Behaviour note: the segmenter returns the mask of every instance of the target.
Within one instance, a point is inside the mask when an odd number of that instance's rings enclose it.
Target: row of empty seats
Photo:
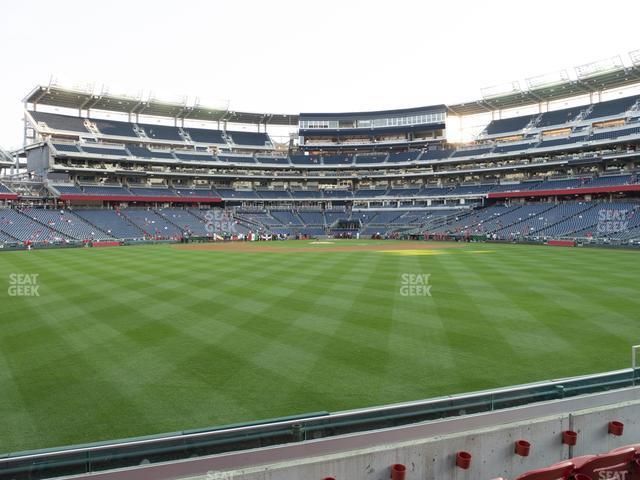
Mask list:
[[[126,158],[132,160],[136,158],[210,163],[223,165],[230,164],[293,167],[316,167],[329,166],[333,168],[342,167],[388,165],[407,163],[432,163],[448,159],[485,158],[497,156],[514,156],[547,152],[553,150],[564,150],[581,147],[590,142],[606,143],[640,135],[640,127],[637,123],[608,129],[595,129],[590,133],[582,131],[549,137],[524,139],[508,143],[485,143],[457,149],[444,149],[435,147],[421,151],[414,151],[385,154],[331,155],[304,155],[294,154],[290,156],[278,155],[221,154],[215,155],[197,148],[188,150],[178,149],[173,150],[154,148],[133,144],[123,146],[100,144],[74,143],[63,143],[56,140],[53,144],[58,156],[73,154],[78,156],[97,155],[121,159]]]
[[[125,137],[133,139],[148,139],[174,143],[201,143],[205,144],[227,146],[272,147],[272,143],[267,133],[263,132],[220,130],[171,126],[155,124],[133,123],[120,121],[77,117],[37,111],[29,112],[37,127],[44,126],[53,131],[74,132],[87,136],[94,135]]]
[[[593,202],[537,203],[511,206],[497,205],[475,210],[448,209],[444,208],[418,209],[319,210],[274,209],[257,211],[238,210],[234,216],[228,215],[225,225],[234,225],[233,230],[263,229],[276,233],[320,235],[327,233],[342,220],[351,222],[362,234],[385,233],[418,227],[427,233],[472,236],[486,236],[496,239],[511,240],[523,238],[543,239],[550,238],[571,238],[621,240],[640,240],[640,202]],[[0,239],[3,243],[32,242],[61,242],[77,240],[136,240],[148,238],[178,240],[185,232],[197,236],[210,236],[212,219],[207,220],[208,211],[195,208],[139,209],[130,208],[121,210],[99,209],[62,210],[34,208],[12,209],[0,209]]]
[[[405,209],[389,210],[375,210],[357,211],[335,210],[318,211],[310,210],[279,210],[275,209],[257,212],[253,211],[240,211],[236,214],[237,218],[249,224],[257,225],[264,229],[277,233],[285,233],[291,235],[296,233],[322,235],[329,233],[339,220],[349,221],[356,225],[363,235],[382,234],[404,227],[417,227],[425,224],[432,220],[455,214],[457,210],[445,209],[435,209],[409,210]]]
[[[622,240],[640,239],[640,204],[632,202],[570,202],[557,204],[545,203],[510,206],[497,205],[482,209],[437,227],[433,232],[454,235],[486,235],[496,239],[510,240],[522,238],[570,238]]]
[[[593,178],[589,177],[524,181],[501,184],[465,184],[446,186],[431,185],[408,187],[386,187],[364,188],[355,190],[339,189],[300,190],[272,189],[235,189],[226,187],[210,188],[156,187],[109,185],[53,185],[53,189],[63,195],[127,196],[166,197],[169,202],[172,197],[220,198],[224,200],[287,200],[342,199],[409,198],[435,196],[485,195],[489,193],[552,190],[565,190],[579,188],[624,186],[637,183],[639,179],[636,174],[625,174],[623,175],[608,175]]]
[[[212,222],[205,217],[207,211],[192,208],[186,209],[125,209],[121,210],[103,209],[81,209],[75,210],[32,208],[12,209],[0,209],[0,243],[57,243],[73,241],[138,240],[153,238],[158,239],[179,239],[185,232],[197,236],[209,236],[215,229],[207,228],[207,224]]]
[[[572,107],[541,113],[494,120],[489,123],[484,132],[487,136],[519,132],[527,128],[555,128],[562,127],[568,124],[582,120],[595,120],[616,117],[623,118],[630,110],[640,117],[638,109],[640,102],[640,96],[631,96],[584,106]]]

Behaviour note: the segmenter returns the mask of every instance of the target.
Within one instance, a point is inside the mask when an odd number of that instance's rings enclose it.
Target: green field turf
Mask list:
[[[286,247],[310,247],[309,242],[269,243],[283,252],[238,253],[182,250],[170,245],[96,249],[43,250],[0,253],[0,336],[0,452],[46,447],[204,427],[324,410],[336,411],[629,367],[630,346],[640,341],[639,251],[470,244],[461,249],[418,255],[371,251],[347,252],[289,252]],[[10,297],[8,290],[11,273],[38,273],[39,297]],[[404,273],[430,274],[431,296],[401,296],[399,292]],[[340,246],[369,242],[341,241]]]

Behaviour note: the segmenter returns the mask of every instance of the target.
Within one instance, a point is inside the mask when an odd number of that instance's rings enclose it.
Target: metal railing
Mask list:
[[[169,434],[40,451],[11,454],[0,457],[0,480],[41,479],[94,472],[134,466],[144,463],[153,463],[263,447],[380,429],[492,411],[582,395],[635,386],[640,373],[636,360],[640,346],[634,346],[632,368],[598,374],[547,381],[505,388],[364,409],[333,413],[322,412],[255,423],[234,425],[203,430],[177,432]]]

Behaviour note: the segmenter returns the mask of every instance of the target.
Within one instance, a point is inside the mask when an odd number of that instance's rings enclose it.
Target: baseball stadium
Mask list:
[[[291,113],[238,111],[194,102],[173,102],[49,82],[24,87],[22,148],[0,150],[0,271],[5,287],[0,300],[0,479],[378,480],[382,479],[589,480],[640,478],[640,391],[636,352],[640,335],[640,49],[496,88],[482,90],[476,100],[383,110]]]

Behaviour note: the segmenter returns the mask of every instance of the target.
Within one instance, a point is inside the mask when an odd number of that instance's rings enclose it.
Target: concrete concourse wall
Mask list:
[[[602,453],[621,446],[640,443],[640,386],[623,389],[533,404],[512,408],[385,429],[210,456],[69,477],[74,479],[113,480],[320,480],[330,477],[340,480],[386,480],[390,478],[390,465],[397,463],[407,466],[406,480],[490,480],[500,476],[512,480],[522,473],[580,455]],[[463,470],[454,466],[457,451],[467,451],[473,456],[469,470]],[[531,454],[527,457],[515,456],[514,445],[520,439],[531,442]],[[578,432],[577,446],[571,447],[562,444],[561,435],[566,429]],[[608,423],[615,420],[624,423],[624,435],[619,437],[608,434]]]
[[[192,477],[188,480],[320,480],[326,477],[334,477],[338,480],[388,480],[390,476],[390,466],[395,463],[403,463],[407,468],[406,480],[484,479],[488,480],[500,476],[511,479],[529,470],[543,467],[579,455],[605,452],[617,447],[640,442],[640,401],[545,417],[534,420],[514,423],[442,436],[333,455],[229,471],[212,471],[204,476]],[[473,455],[470,470],[464,470],[454,466],[457,451],[467,451]],[[526,440],[532,444],[530,457],[521,457],[514,454],[514,442],[520,439]],[[574,430],[579,434],[576,447],[569,447],[560,443],[563,430]],[[625,434],[619,438],[608,433],[608,421],[620,420],[625,426]]]

